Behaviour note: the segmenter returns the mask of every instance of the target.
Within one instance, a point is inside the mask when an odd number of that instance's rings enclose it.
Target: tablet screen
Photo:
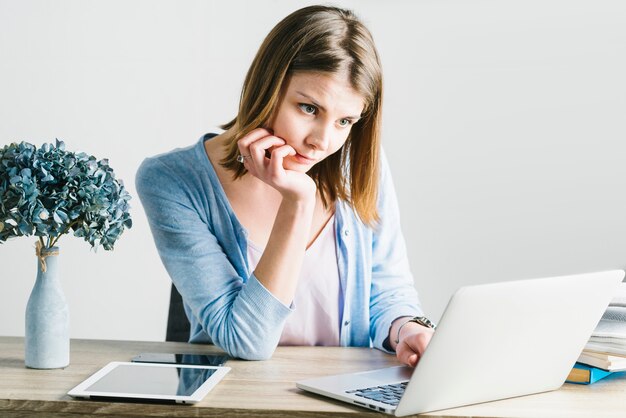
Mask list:
[[[86,388],[85,391],[112,393],[131,393],[149,395],[184,396],[188,396],[193,393],[215,373],[216,369],[174,367],[163,367],[148,365],[143,367],[121,364],[114,368],[94,383]]]
[[[229,371],[230,367],[141,363],[123,362],[110,362],[67,393],[75,398],[127,400],[143,400],[153,402],[172,402],[184,404],[191,404],[201,401],[208,393]]]

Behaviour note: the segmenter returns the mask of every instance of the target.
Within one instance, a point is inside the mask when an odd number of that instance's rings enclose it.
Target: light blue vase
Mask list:
[[[25,319],[25,365],[30,368],[45,369],[63,368],[69,365],[70,342],[69,335],[69,310],[63,293],[58,275],[58,247],[41,248],[41,257],[37,259],[38,271],[36,281],[27,304]]]

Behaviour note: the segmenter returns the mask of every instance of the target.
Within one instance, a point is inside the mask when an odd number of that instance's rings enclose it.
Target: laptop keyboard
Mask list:
[[[384,385],[353,390],[346,391],[346,393],[373,400],[387,404],[397,406],[403,394],[408,383],[408,381],[395,384]]]

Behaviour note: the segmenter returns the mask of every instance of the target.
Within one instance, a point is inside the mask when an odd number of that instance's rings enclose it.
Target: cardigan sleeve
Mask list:
[[[374,347],[390,352],[383,344],[389,335],[390,326],[395,319],[404,316],[418,316],[423,314],[415,287],[413,277],[410,271],[404,238],[401,230],[400,217],[396,194],[387,160],[381,150],[381,161],[378,206],[380,222],[374,229],[372,243],[372,272],[370,302],[370,334]]]
[[[156,157],[146,159],[139,168],[136,177],[136,187],[147,217],[159,255],[168,273],[194,318],[201,326],[214,343],[234,357],[252,360],[270,359],[278,343],[284,323],[291,310],[271,294],[257,279],[252,272],[248,277],[240,276],[213,232],[214,226],[201,216],[197,202],[197,190],[187,184],[175,162],[163,161]]]

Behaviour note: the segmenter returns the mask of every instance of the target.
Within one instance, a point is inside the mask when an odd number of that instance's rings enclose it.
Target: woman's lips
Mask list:
[[[299,163],[306,164],[313,164],[316,160],[302,155],[298,153],[296,153],[295,158]]]

